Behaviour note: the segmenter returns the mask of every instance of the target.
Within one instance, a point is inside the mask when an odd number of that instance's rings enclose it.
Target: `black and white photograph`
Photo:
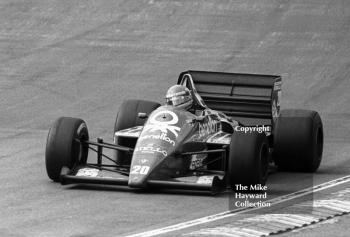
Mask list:
[[[272,236],[313,237],[326,236],[349,237],[350,206],[350,1],[346,0],[36,0],[0,0],[0,237],[149,237],[153,236],[204,237],[255,237]]]

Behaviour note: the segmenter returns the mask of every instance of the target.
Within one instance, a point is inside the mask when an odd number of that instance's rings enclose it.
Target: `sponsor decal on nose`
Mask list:
[[[147,139],[152,139],[161,140],[165,141],[169,143],[173,146],[175,146],[175,141],[171,139],[167,136],[167,134],[162,132],[159,136],[159,134],[157,135],[150,134],[148,135],[144,135],[138,139],[142,140]]]
[[[154,115],[150,118],[149,122],[144,128],[144,132],[149,131],[153,132],[154,131],[158,131],[158,130],[167,135],[168,131],[175,135],[176,138],[180,129],[181,128],[177,126],[173,126],[178,123],[178,117],[174,112],[170,111],[159,111]]]
[[[167,152],[160,147],[155,147],[155,145],[153,144],[148,144],[145,146],[141,146],[136,148],[135,151],[135,152],[148,153],[159,153],[163,155],[163,156],[167,156]]]

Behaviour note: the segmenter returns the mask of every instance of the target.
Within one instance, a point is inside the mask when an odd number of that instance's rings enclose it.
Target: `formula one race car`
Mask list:
[[[235,190],[235,184],[250,185],[265,185],[269,168],[273,164],[281,170],[301,172],[315,172],[320,165],[323,148],[323,125],[318,112],[305,110],[280,110],[281,84],[281,76],[194,71],[187,71],[180,74],[177,84],[186,87],[193,97],[193,111],[182,110],[170,105],[163,105],[153,102],[141,100],[128,100],[122,104],[116,119],[114,131],[114,143],[106,143],[99,137],[96,142],[90,140],[87,127],[84,121],[76,118],[62,117],[55,121],[48,134],[46,149],[46,168],[48,176],[53,180],[62,184],[79,183],[126,185],[132,188],[167,188],[198,190],[207,190],[215,193],[230,186]],[[97,163],[87,162],[89,148],[97,153]],[[113,159],[102,152],[104,148],[115,150]],[[108,159],[107,163],[101,159]]]

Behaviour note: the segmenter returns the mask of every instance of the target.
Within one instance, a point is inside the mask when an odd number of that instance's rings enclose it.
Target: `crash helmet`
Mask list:
[[[171,105],[177,108],[183,109],[187,110],[192,106],[193,102],[192,96],[190,90],[186,87],[182,85],[175,85],[171,87],[170,87],[167,92],[166,95],[166,103],[167,105]]]

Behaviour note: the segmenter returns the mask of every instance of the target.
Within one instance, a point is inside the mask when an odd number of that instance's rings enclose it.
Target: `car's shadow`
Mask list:
[[[208,191],[183,190],[179,189],[133,189],[126,186],[112,186],[108,185],[90,184],[71,184],[66,186],[67,189],[76,190],[102,191],[109,192],[126,192],[145,195],[151,195],[155,194],[159,195],[164,194],[173,194],[180,195],[197,196],[224,197],[229,196],[229,191],[226,191],[218,193],[212,193]]]

